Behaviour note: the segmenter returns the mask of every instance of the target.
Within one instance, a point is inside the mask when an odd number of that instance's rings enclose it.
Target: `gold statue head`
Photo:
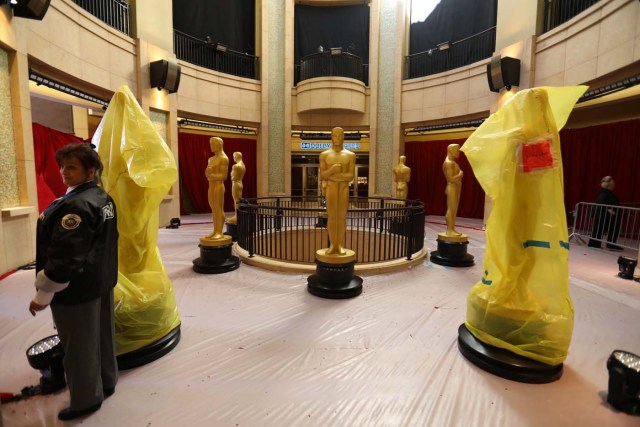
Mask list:
[[[401,164],[405,164],[406,160],[406,156],[402,155],[403,156],[400,156],[399,160]]]
[[[222,150],[223,145],[223,141],[222,138],[218,137],[211,137],[210,140],[210,146],[212,151],[215,152]]]
[[[340,127],[334,127],[332,130],[331,134],[331,138],[332,142],[334,148],[338,148],[342,149],[344,141],[344,130]]]
[[[448,156],[454,159],[459,157],[460,145],[458,144],[449,144],[447,148],[447,152]]]
[[[233,154],[233,158],[235,162],[240,162],[238,161],[242,160],[242,153],[240,152],[234,152]]]

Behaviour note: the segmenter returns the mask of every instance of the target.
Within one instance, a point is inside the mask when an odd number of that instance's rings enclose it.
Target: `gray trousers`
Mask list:
[[[71,399],[70,408],[74,410],[82,410],[102,402],[104,398],[103,389],[114,388],[117,382],[118,376],[117,363],[115,353],[115,334],[113,310],[113,289],[103,297],[85,303],[74,305],[67,305],[55,304],[51,306],[52,315],[65,353],[63,361],[64,368]]]

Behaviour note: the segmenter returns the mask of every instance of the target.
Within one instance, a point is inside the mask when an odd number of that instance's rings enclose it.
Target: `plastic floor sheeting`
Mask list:
[[[162,229],[159,233],[159,248],[174,287],[182,324],[182,339],[176,348],[164,357],[145,366],[122,372],[115,394],[107,399],[99,411],[76,422],[87,426],[570,426],[639,426],[640,418],[615,411],[606,402],[608,375],[605,362],[615,348],[640,354],[640,283],[616,277],[618,253],[589,248],[573,242],[570,254],[571,294],[575,307],[575,328],[562,379],[553,383],[540,385],[518,383],[494,376],[470,364],[457,349],[457,327],[465,320],[466,296],[471,286],[481,278],[485,237],[478,221],[459,219],[460,228],[470,236],[469,252],[475,256],[476,265],[468,268],[446,268],[426,261],[408,270],[364,277],[362,296],[346,300],[328,300],[312,296],[306,289],[306,274],[271,272],[243,264],[235,271],[218,275],[201,275],[192,271],[192,260],[199,256],[198,237],[211,231],[210,216],[185,216],[179,229]],[[33,319],[27,309],[33,290],[34,271],[19,271],[0,281],[0,392],[15,392],[37,383],[40,373],[29,366],[24,352],[34,342],[55,332],[48,309]],[[3,427],[63,425],[56,413],[70,402],[67,389],[51,395],[33,397],[0,406]],[[435,251],[436,233],[444,228],[442,217],[427,217],[425,245]]]

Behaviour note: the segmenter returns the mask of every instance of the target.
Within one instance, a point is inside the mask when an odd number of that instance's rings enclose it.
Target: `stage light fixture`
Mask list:
[[[450,43],[451,42],[447,41],[436,45],[437,50],[441,51],[448,50],[450,47]]]
[[[342,48],[340,47],[334,47],[330,49],[330,54],[333,55],[341,55],[342,51]]]
[[[181,221],[180,218],[175,218],[175,217],[170,219],[170,224],[165,228],[169,229],[177,229],[181,225]]]
[[[38,370],[42,373],[39,384],[40,390],[40,394],[49,394],[64,388],[66,384],[62,362],[64,354],[58,335],[53,335],[40,340],[29,347],[26,353],[28,361],[31,367]]]
[[[624,256],[620,256],[618,259],[619,271],[618,276],[625,279],[632,280],[634,279],[634,272],[637,265],[638,261],[634,259],[628,258]]]
[[[607,361],[607,367],[609,375],[607,402],[614,407],[628,414],[635,415],[640,415],[640,356],[623,350],[614,350]]]
[[[207,128],[216,129],[233,132],[250,134],[257,135],[257,131],[255,129],[247,128],[241,126],[225,125],[207,122],[191,120],[189,119],[180,119],[178,122],[179,126],[190,126]]]
[[[102,99],[79,90],[40,74],[30,69],[29,74],[29,79],[38,85],[42,85],[74,96],[103,106],[104,110],[109,103],[109,100]]]

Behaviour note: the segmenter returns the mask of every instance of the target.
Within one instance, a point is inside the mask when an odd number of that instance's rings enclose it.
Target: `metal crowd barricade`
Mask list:
[[[638,251],[640,243],[640,208],[628,206],[618,206],[579,202],[573,213],[574,221],[569,237],[570,241],[575,238],[582,243],[591,242],[590,246],[617,247]]]

